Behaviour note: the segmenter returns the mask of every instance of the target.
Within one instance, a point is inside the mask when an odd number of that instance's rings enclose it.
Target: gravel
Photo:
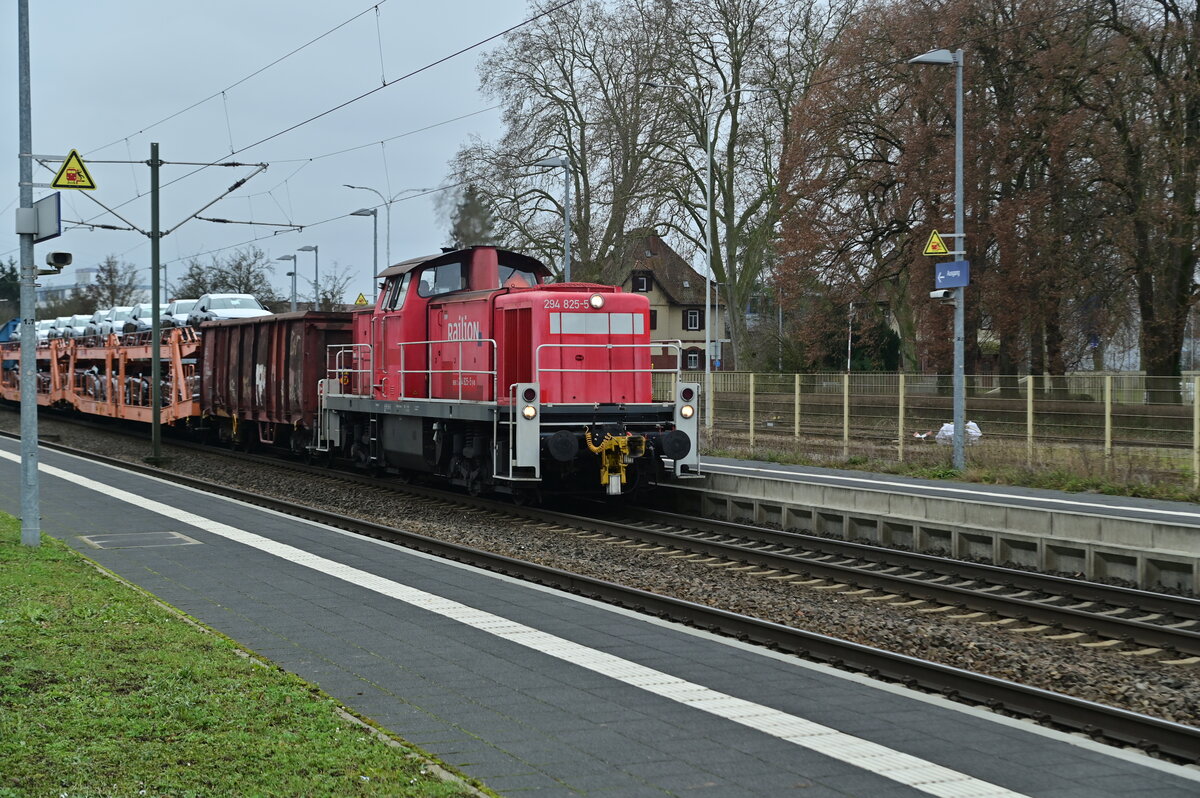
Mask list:
[[[1200,716],[1200,682],[1197,665],[1164,665],[1145,658],[1017,633],[998,627],[922,613],[919,607],[896,607],[793,584],[777,582],[651,553],[587,541],[570,534],[536,529],[532,525],[416,498],[371,491],[347,491],[344,484],[302,478],[259,465],[240,465],[225,457],[163,446],[172,459],[166,469],[356,516],[368,520],[598,578],[970,670],[1194,726]],[[147,441],[42,418],[39,433],[57,436],[77,447],[118,458],[139,461],[147,455]],[[16,412],[0,411],[0,429],[15,431],[20,427]]]

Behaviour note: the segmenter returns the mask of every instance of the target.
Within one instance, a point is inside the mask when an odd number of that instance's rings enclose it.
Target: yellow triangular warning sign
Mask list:
[[[93,190],[97,187],[76,150],[72,149],[51,184],[54,189],[80,189]]]
[[[923,254],[929,256],[942,256],[947,255],[949,251],[944,241],[937,231],[933,230],[925,248]]]
[[[368,304],[368,300],[366,298],[364,294],[360,293],[357,298],[354,304],[360,306],[364,306]]]

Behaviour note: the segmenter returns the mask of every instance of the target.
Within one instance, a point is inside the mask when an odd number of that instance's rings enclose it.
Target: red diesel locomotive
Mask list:
[[[699,384],[679,380],[679,343],[650,341],[648,298],[610,286],[548,283],[549,269],[530,257],[489,247],[477,247],[405,261],[384,270],[377,306],[347,313],[308,312],[204,323],[199,336],[191,329],[166,331],[160,353],[163,363],[162,418],[240,444],[268,443],[316,456],[349,459],[362,468],[385,472],[428,474],[473,492],[507,493],[524,500],[540,493],[623,493],[666,480],[699,475],[697,408]],[[38,350],[39,403],[74,407],[86,413],[147,421],[150,343],[144,334],[96,341],[54,341]],[[0,380],[0,396],[20,400],[14,372]],[[674,368],[653,368],[656,361],[673,361]]]
[[[330,347],[329,376],[320,383],[320,410],[311,446],[317,451],[339,450],[363,465],[432,472],[472,491],[486,490],[524,494],[530,487],[552,491],[603,491],[613,495],[668,477],[664,460],[671,460],[669,476],[697,475],[697,384],[678,381],[678,344],[650,342],[648,298],[609,286],[548,283],[548,268],[530,257],[489,247],[478,247],[405,261],[384,270],[381,295],[373,312],[353,313],[353,343]],[[652,369],[652,352],[673,351],[676,368],[665,371]],[[664,398],[654,402],[656,383]]]

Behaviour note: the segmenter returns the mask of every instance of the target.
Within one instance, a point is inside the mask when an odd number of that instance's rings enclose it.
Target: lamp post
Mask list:
[[[296,257],[294,254],[276,257],[276,261],[292,261],[293,270],[286,273],[291,279],[291,297],[290,308],[291,312],[295,312],[297,308],[296,279],[295,265]]]
[[[318,245],[307,245],[296,249],[299,251],[312,252],[314,255],[314,306],[316,310],[321,310],[321,301],[319,279],[319,260]]]
[[[933,50],[908,60],[909,64],[953,65],[955,69],[955,228],[956,249],[946,254],[960,258],[965,257],[965,244],[963,194],[963,76],[964,52],[961,48],[953,52],[946,49]],[[953,468],[960,470],[965,468],[965,442],[964,315],[964,287],[956,287],[954,293],[953,406]]]
[[[377,216],[377,209],[373,208],[362,208],[351,213],[350,216],[371,216],[373,219],[373,267],[371,276],[372,294],[372,302],[374,303],[377,298],[377,276],[379,272],[378,265],[378,239]]]
[[[568,158],[564,156],[544,158],[534,163],[533,166],[564,168],[564,204],[563,209],[564,231],[564,282],[571,282],[570,218],[571,208],[571,179],[570,162]]]
[[[342,184],[347,188],[358,190],[366,190],[378,195],[385,208],[386,218],[385,245],[385,260],[388,266],[391,266],[390,249],[390,232],[391,228],[390,215],[390,206],[395,197],[390,201],[382,194],[373,188],[348,184]],[[352,215],[361,215],[360,211]],[[372,283],[376,282],[373,275]],[[377,255],[376,253],[376,265],[377,267]],[[376,267],[376,274],[378,274],[378,270]]]
[[[846,364],[846,370],[849,374],[851,370],[852,346],[853,325],[854,313],[854,303],[852,300],[849,305],[848,320],[848,328]]]
[[[343,184],[344,187],[357,190],[367,190],[377,195],[381,200],[386,212],[385,221],[386,226],[385,243],[385,259],[387,266],[392,265],[390,255],[390,233],[391,229],[390,214],[390,205],[405,193],[421,193],[434,191],[438,189],[426,187],[403,189],[389,199],[375,189],[369,187],[347,184]]]

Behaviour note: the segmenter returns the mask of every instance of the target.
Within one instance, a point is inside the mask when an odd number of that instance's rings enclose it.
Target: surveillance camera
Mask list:
[[[938,290],[930,291],[929,295],[931,299],[945,300],[954,299],[954,291],[950,289],[942,289]]]
[[[63,252],[49,252],[46,257],[46,263],[48,268],[40,268],[36,271],[39,276],[54,275],[60,274],[63,268],[72,263],[72,257],[71,253]]]

